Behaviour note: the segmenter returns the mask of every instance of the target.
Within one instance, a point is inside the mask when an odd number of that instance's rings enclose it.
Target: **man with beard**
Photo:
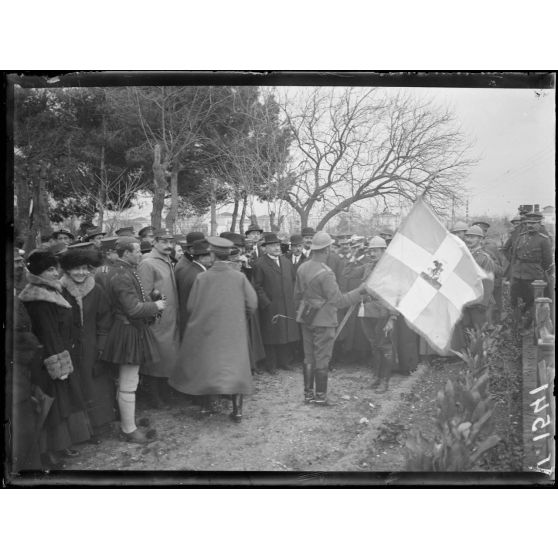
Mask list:
[[[362,303],[358,313],[363,331],[370,345],[372,356],[372,367],[374,379],[371,387],[378,393],[384,393],[388,390],[393,364],[393,343],[391,335],[397,319],[397,314],[391,311],[377,298],[371,295],[367,295]],[[376,235],[369,242],[368,251],[370,262],[365,266],[363,276],[364,281],[370,275],[387,248],[386,240]]]
[[[293,291],[296,274],[293,265],[285,256],[281,255],[280,240],[274,233],[265,233],[263,244],[266,248],[266,255],[261,257],[254,265],[253,281],[258,297],[262,338],[265,346],[268,373],[275,374],[278,366],[285,370],[290,370],[289,361],[290,355],[289,344],[299,339],[299,330],[294,320],[295,314],[295,308],[293,298]],[[291,317],[292,319],[282,318],[273,322],[273,317],[278,314]]]
[[[154,300],[162,299],[168,301],[165,311],[149,326],[155,338],[162,359],[154,365],[147,364],[143,366],[140,371],[148,393],[151,406],[155,408],[161,408],[166,406],[166,395],[167,380],[173,370],[178,346],[178,296],[174,271],[170,258],[173,236],[164,229],[158,229],[154,234],[155,238],[152,251],[144,256],[138,266],[138,273],[146,293]]]

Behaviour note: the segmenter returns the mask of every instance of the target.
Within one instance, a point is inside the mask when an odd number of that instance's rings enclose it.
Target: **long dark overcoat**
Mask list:
[[[252,392],[252,378],[249,359],[247,314],[255,312],[257,305],[257,296],[253,287],[242,273],[232,268],[227,262],[217,261],[209,270],[197,276],[188,301],[188,310],[189,318],[173,373],[169,379],[169,384],[179,392],[195,395],[222,394],[247,394]]]
[[[175,267],[175,275],[178,294],[178,318],[180,334],[182,340],[188,319],[188,314],[187,305],[189,296],[194,283],[197,276],[204,271],[201,265],[193,261],[188,260],[184,255]]]
[[[292,263],[284,256],[279,256],[280,265],[279,266],[267,255],[260,258],[254,265],[253,281],[258,297],[258,303],[260,315],[260,326],[264,344],[275,345],[290,343],[299,340],[299,328],[294,320],[279,318],[276,324],[272,323],[273,315],[282,314],[293,318],[297,317],[293,297],[296,272]]]

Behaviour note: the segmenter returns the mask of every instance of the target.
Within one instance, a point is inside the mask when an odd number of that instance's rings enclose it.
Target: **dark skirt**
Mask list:
[[[141,364],[157,362],[161,359],[157,343],[151,330],[147,327],[137,328],[133,325],[124,323],[124,322],[116,318],[108,334],[101,360],[117,364]]]

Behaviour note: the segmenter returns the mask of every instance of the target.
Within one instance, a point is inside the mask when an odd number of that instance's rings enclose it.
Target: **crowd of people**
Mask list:
[[[251,393],[255,374],[274,374],[302,363],[302,400],[307,404],[328,405],[328,377],[338,363],[359,362],[370,367],[372,386],[379,394],[387,392],[392,373],[408,374],[415,369],[421,357],[434,352],[403,318],[365,290],[365,283],[396,232],[386,228],[368,238],[351,234],[335,236],[306,227],[286,241],[253,225],[244,234],[225,232],[216,237],[193,231],[184,236],[146,226],[136,235],[130,227],[119,229],[112,238],[92,225],[76,239],[69,230],[58,230],[38,248],[26,254],[14,249],[14,365],[10,379],[12,398],[12,462],[15,470],[55,467],[63,460],[78,455],[78,443],[102,443],[113,422],[119,419],[122,440],[143,445],[149,441],[149,433],[136,423],[136,391],[151,408],[163,408],[184,396],[195,398],[203,415],[221,411],[224,399],[232,402],[231,420],[242,421],[244,396]],[[532,319],[533,295],[531,281],[543,278],[553,290],[553,249],[539,213],[526,213],[511,220],[514,227],[507,242],[501,247],[488,237],[489,223],[455,223],[450,231],[465,242],[476,262],[487,272],[484,300],[467,307],[454,333],[453,349],[463,348],[466,328],[494,325],[501,321],[503,281],[511,281],[511,304],[522,315],[525,328]]]

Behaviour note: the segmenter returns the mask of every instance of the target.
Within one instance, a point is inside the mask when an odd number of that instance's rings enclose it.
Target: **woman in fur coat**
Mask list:
[[[59,259],[63,272],[61,280],[64,295],[71,294],[70,300],[79,317],[79,339],[75,352],[76,360],[75,365],[79,370],[79,379],[90,421],[96,434],[92,440],[95,443],[99,443],[98,433],[101,428],[115,419],[115,385],[109,367],[100,365],[99,356],[104,347],[107,335],[112,323],[112,314],[106,293],[90,271],[90,267],[100,264],[89,250],[79,250],[66,251]]]
[[[41,441],[41,449],[46,466],[58,465],[60,456],[71,457],[79,454],[71,445],[86,441],[91,437],[92,431],[87,414],[78,376],[71,356],[77,346],[79,334],[72,305],[62,294],[63,289],[59,277],[59,268],[57,258],[50,252],[37,250],[30,254],[27,262],[29,283],[19,295],[30,317],[33,332],[43,347],[42,364],[38,378],[33,378],[33,383],[54,400],[45,422],[45,433]]]

